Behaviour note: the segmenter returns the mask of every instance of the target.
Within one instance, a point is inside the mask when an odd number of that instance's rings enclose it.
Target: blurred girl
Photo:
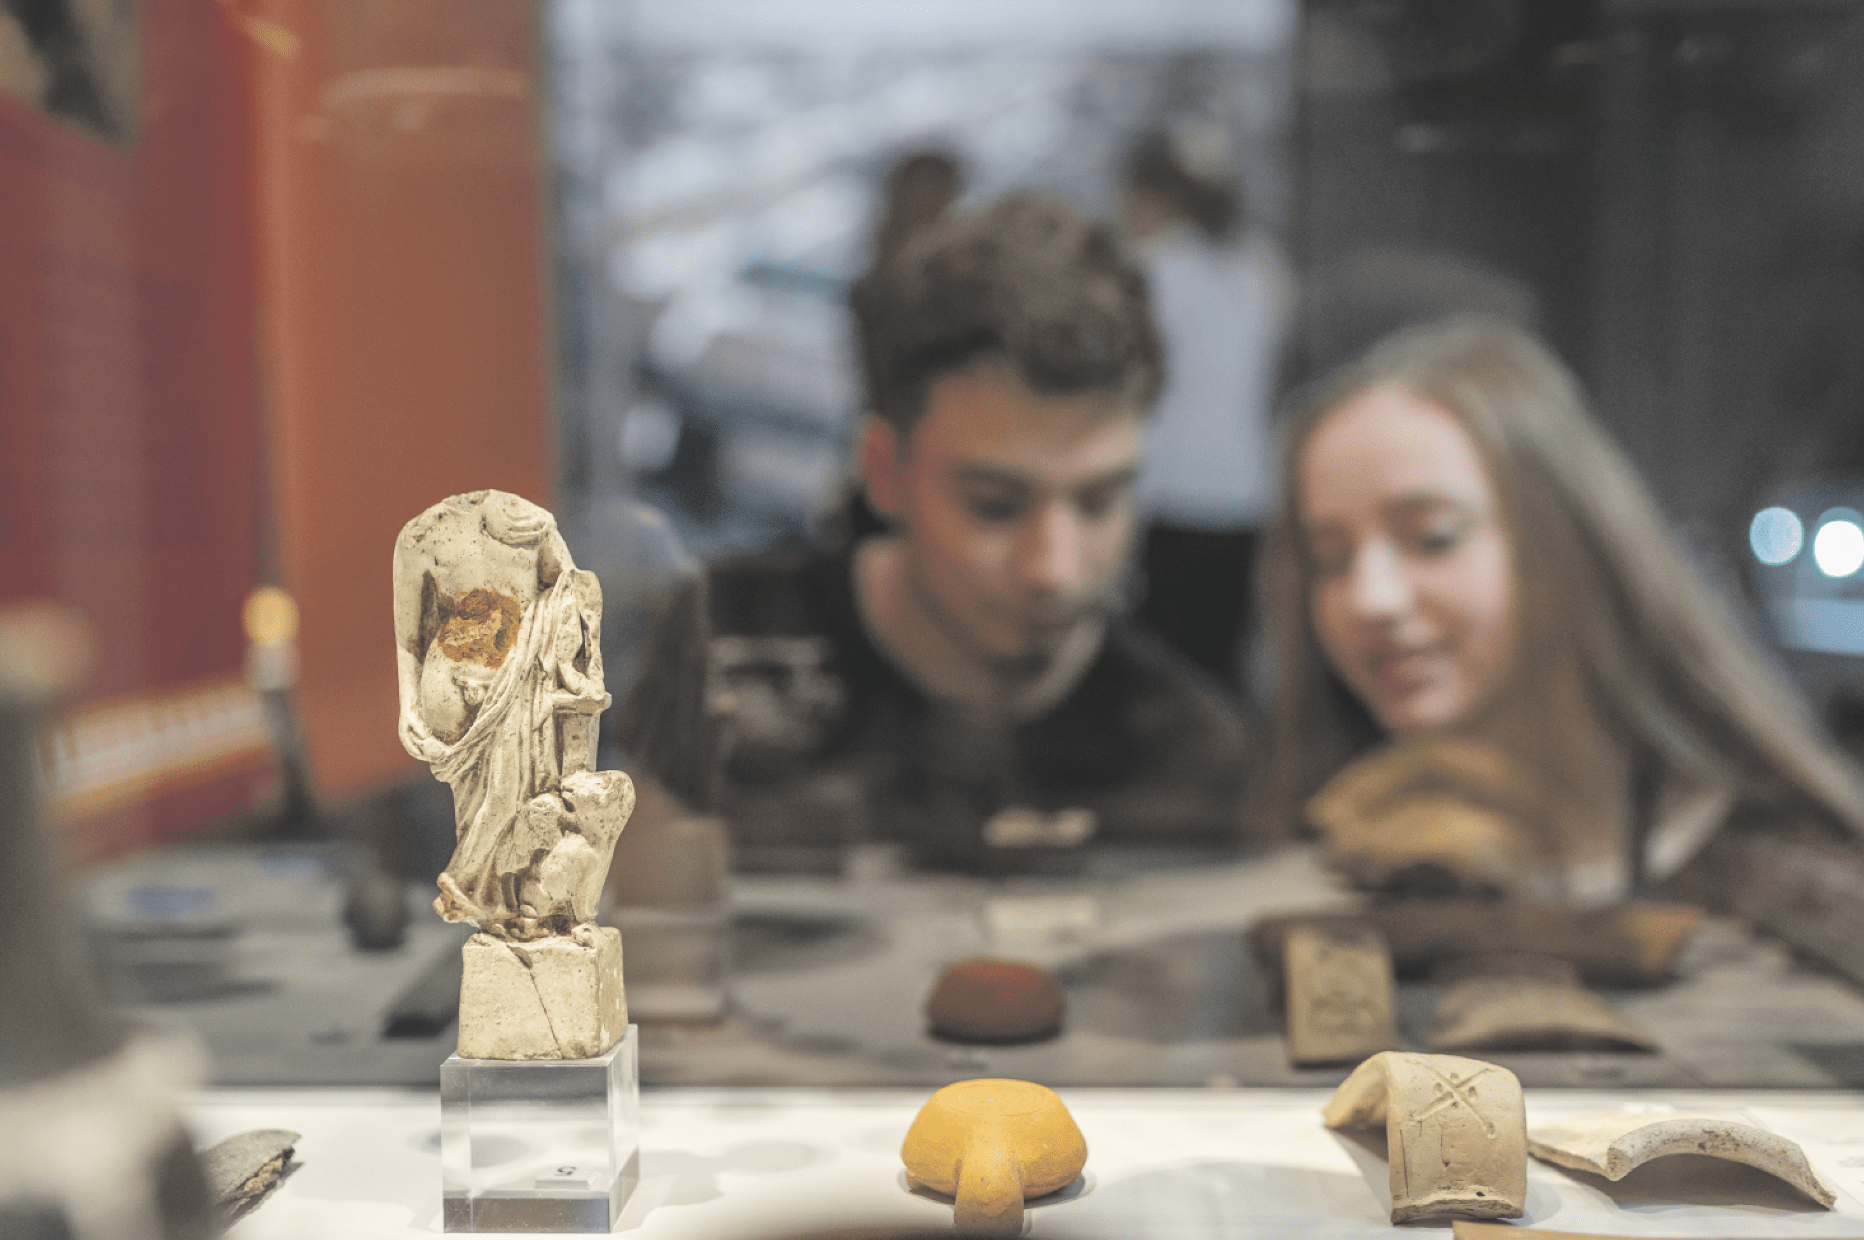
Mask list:
[[[1590,902],[1616,900],[1686,870],[1714,870],[1717,844],[1792,825],[1816,840],[1846,842],[1864,828],[1864,796],[1853,769],[1812,727],[1798,700],[1675,545],[1634,471],[1590,418],[1574,378],[1543,346],[1517,328],[1465,319],[1400,331],[1322,384],[1285,430],[1281,506],[1268,543],[1265,589],[1278,649],[1272,790],[1281,822],[1306,817],[1325,832],[1334,860],[1366,886],[1507,893]]]

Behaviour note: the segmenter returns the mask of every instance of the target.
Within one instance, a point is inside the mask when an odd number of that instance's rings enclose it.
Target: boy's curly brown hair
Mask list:
[[[1149,411],[1163,378],[1162,347],[1153,322],[1144,275],[1121,251],[1112,234],[1052,197],[1015,194],[976,214],[942,219],[862,279],[854,304],[871,412],[910,435],[937,380],[987,358],[1001,360],[1028,389],[1045,396],[1094,396],[1142,414]]]

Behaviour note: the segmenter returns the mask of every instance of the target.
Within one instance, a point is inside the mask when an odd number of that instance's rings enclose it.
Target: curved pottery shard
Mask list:
[[[1431,1040],[1432,1050],[1451,1052],[1525,1050],[1616,1050],[1653,1052],[1658,1044],[1581,985],[1578,972],[1570,962],[1544,957],[1497,955],[1473,957],[1440,970],[1437,978],[1446,984],[1437,1007],[1438,1028]]]
[[[1023,1226],[1024,1200],[1058,1191],[1080,1178],[1087,1156],[1086,1142],[1060,1098],[1045,1086],[1014,1079],[976,1079],[943,1087],[925,1104],[908,1131],[901,1152],[910,1183],[955,1198],[955,1222],[960,1231],[999,1236],[1019,1236]]]
[[[1562,1167],[1594,1173],[1614,1182],[1652,1159],[1674,1154],[1698,1154],[1749,1165],[1785,1181],[1830,1210],[1835,1202],[1834,1190],[1813,1170],[1797,1143],[1763,1129],[1724,1119],[1693,1115],[1612,1112],[1588,1115],[1537,1126],[1529,1135],[1529,1150],[1535,1157]]]
[[[1496,1065],[1456,1056],[1385,1052],[1363,1061],[1340,1087],[1323,1110],[1323,1120],[1330,1129],[1385,1125],[1390,1169],[1391,1221],[1395,1224],[1433,1215],[1482,1219],[1522,1217],[1526,1193],[1526,1128],[1521,1088],[1514,1074]]]

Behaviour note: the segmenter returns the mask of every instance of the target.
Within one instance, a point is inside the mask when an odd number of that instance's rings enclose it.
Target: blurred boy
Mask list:
[[[709,753],[673,752],[657,722],[680,697],[667,684],[700,616],[708,627],[709,696],[729,717],[717,806],[730,823],[741,865],[813,864],[855,839],[896,839],[922,864],[1034,869],[1087,843],[1224,846],[1238,841],[1244,734],[1234,709],[1183,660],[1127,627],[1115,614],[1134,533],[1133,479],[1162,364],[1142,279],[1107,234],[1051,200],[1017,196],[976,215],[939,222],[866,277],[857,309],[871,410],[859,443],[865,499],[889,528],[851,545],[776,555],[712,569],[707,605],[676,602],[645,679],[624,709],[619,738],[637,777],[648,774],[702,807],[715,797]]]

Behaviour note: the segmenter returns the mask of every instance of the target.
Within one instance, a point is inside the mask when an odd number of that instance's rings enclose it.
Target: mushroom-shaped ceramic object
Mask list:
[[[942,1088],[929,1099],[909,1129],[901,1151],[910,1184],[955,1197],[955,1222],[961,1230],[1012,1237],[1021,1231],[1025,1200],[1058,1191],[1080,1178],[1087,1157],[1086,1141],[1059,1097],[1046,1087],[1018,1079],[984,1079],[963,1081]]]
[[[1389,1160],[1392,1223],[1445,1215],[1481,1219],[1522,1217],[1526,1193],[1526,1131],[1523,1098],[1518,1078],[1498,1065],[1454,1056],[1385,1051],[1362,1062],[1339,1088],[1322,1112],[1329,1128],[1385,1127]]]

